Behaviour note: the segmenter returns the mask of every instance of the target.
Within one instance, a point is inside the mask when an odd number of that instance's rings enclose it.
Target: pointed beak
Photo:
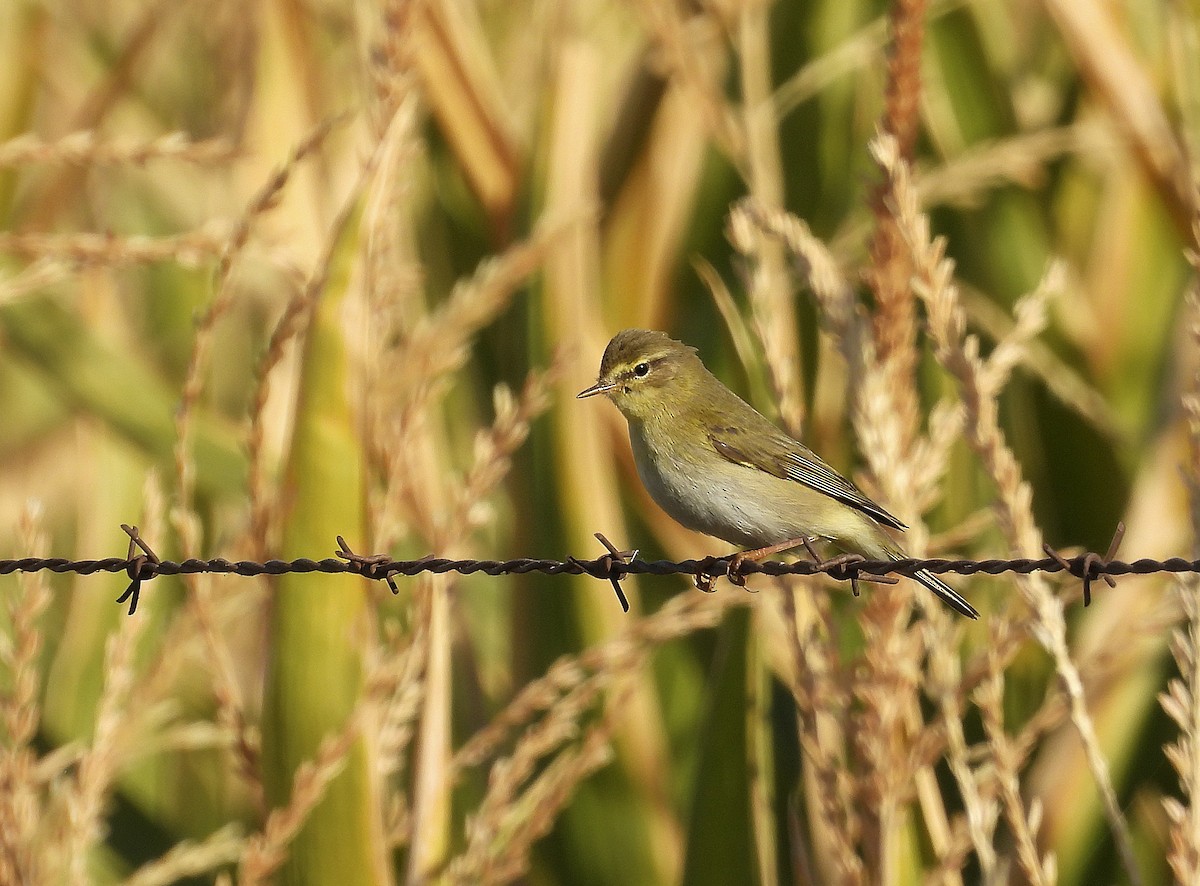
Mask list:
[[[599,394],[605,393],[615,387],[615,383],[606,383],[598,381],[597,383],[575,395],[577,399],[584,399]]]

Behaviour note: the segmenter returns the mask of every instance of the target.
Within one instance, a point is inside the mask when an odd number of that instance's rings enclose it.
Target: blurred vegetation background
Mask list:
[[[330,557],[339,533],[360,554],[593,558],[597,531],[648,559],[727,554],[725,544],[681,530],[651,503],[634,474],[623,421],[608,404],[572,400],[594,378],[605,341],[626,326],[658,327],[699,348],[710,369],[913,524],[911,549],[958,556],[1041,556],[1040,544],[1104,552],[1123,519],[1122,558],[1194,556],[1200,485],[1200,317],[1194,303],[1200,92],[1200,3],[1127,0],[728,0],[136,2],[132,0],[12,0],[0,5],[0,527],[0,556],[119,557],[131,522],[161,557]],[[400,579],[401,594],[344,576],[155,578],[132,619],[115,604],[124,576],[5,576],[0,673],[0,880],[7,882],[469,883],[1192,882],[1200,875],[1200,666],[1196,577],[1124,578],[1084,610],[1075,580],[956,579],[985,618],[963,625],[928,605],[917,588],[763,579],[705,597],[681,579],[627,578],[628,616],[603,581],[529,575]],[[955,266],[945,281],[922,226],[925,215]],[[981,363],[952,320],[977,337]]]

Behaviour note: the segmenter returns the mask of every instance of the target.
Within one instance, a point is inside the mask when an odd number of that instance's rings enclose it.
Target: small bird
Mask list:
[[[581,399],[603,393],[626,417],[638,475],[655,501],[680,524],[747,549],[732,562],[763,557],[823,539],[843,550],[877,560],[897,560],[907,557],[882,527],[903,531],[907,526],[872,500],[805,446],[784,433],[707,371],[696,350],[657,331],[629,329],[616,333],[605,349],[596,383],[576,395]],[[933,573],[919,570],[913,577],[961,614],[974,619],[979,615],[973,606]]]

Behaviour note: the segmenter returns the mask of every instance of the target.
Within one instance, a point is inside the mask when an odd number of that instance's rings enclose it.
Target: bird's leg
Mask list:
[[[834,568],[865,560],[861,555],[850,553],[844,554],[828,559],[822,558],[806,537],[804,541],[804,546],[813,560],[822,570],[827,572]],[[853,593],[855,597],[859,596],[858,580],[863,580],[883,584],[897,584],[897,579],[890,576],[878,576],[851,574],[850,579]]]
[[[740,570],[743,563],[747,561],[759,561],[774,554],[789,550],[803,544],[814,557],[816,557],[808,537],[801,537],[754,549],[737,553],[730,559],[727,569],[727,576],[731,583],[741,587],[745,586],[746,581]]]

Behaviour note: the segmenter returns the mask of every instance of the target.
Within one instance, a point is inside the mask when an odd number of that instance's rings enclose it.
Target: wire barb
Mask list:
[[[393,560],[386,554],[360,555],[351,550],[341,535],[335,537],[339,546],[334,555],[345,561],[352,566],[357,567],[353,571],[369,579],[385,581],[394,595],[398,595],[399,589],[393,578],[393,573],[385,567]]]
[[[1115,588],[1115,580],[1108,571],[1114,561],[1118,549],[1124,537],[1126,528],[1122,520],[1117,525],[1107,551],[1103,558],[1094,552],[1087,552],[1080,557],[1074,558],[1074,562],[1069,561],[1047,543],[1043,544],[1043,550],[1066,571],[1081,578],[1083,583],[1083,601],[1085,608],[1091,605],[1091,582],[1098,578],[1103,579],[1110,588]]]
[[[607,549],[608,553],[593,561],[587,562],[571,556],[564,562],[578,568],[582,573],[609,580],[624,612],[629,613],[630,606],[620,583],[627,573],[630,562],[636,560],[640,550],[620,551],[601,532],[595,532],[594,537]]]
[[[135,615],[139,601],[142,582],[150,579],[159,574],[158,567],[161,563],[157,555],[140,536],[138,528],[127,524],[121,524],[121,528],[129,537],[129,542],[125,569],[131,580],[125,591],[115,600],[119,605],[129,601],[128,615]],[[134,555],[139,549],[142,553]]]

